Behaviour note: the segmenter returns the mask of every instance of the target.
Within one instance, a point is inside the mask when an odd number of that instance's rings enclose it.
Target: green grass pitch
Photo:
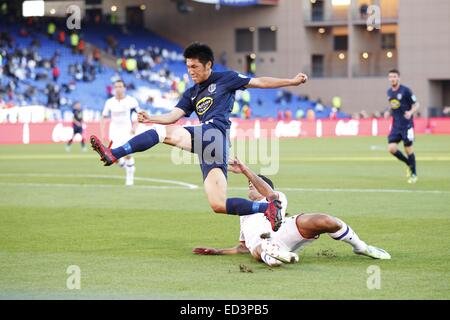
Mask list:
[[[280,140],[280,165],[278,174],[272,177],[276,186],[289,197],[288,213],[325,212],[344,219],[367,243],[386,249],[393,256],[391,261],[379,261],[353,254],[350,247],[325,235],[301,252],[299,263],[271,269],[247,255],[231,256],[196,256],[190,252],[196,246],[231,247],[238,243],[239,229],[238,217],[211,213],[202,186],[201,174],[197,165],[175,165],[171,163],[171,147],[162,145],[136,156],[136,186],[129,188],[124,186],[124,171],[117,166],[104,168],[93,151],[82,153],[77,143],[68,154],[61,145],[0,146],[0,299],[47,298],[66,299],[128,298],[149,299],[450,299],[450,136],[418,136],[416,146],[419,180],[416,185],[406,184],[405,167],[386,152],[385,137],[300,139]],[[241,176],[229,174],[229,196],[246,196],[246,180]],[[81,289],[67,289],[67,267],[77,265],[81,271]],[[369,266],[379,267],[380,289],[368,289]],[[198,185],[199,189],[189,189],[160,179],[177,181]],[[248,267],[252,272],[241,272],[240,265]],[[259,165],[251,165],[252,169],[259,170]]]

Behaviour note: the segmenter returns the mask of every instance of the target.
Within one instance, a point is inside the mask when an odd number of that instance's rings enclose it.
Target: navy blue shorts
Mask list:
[[[388,137],[388,142],[391,143],[398,143],[402,140],[405,147],[407,147],[412,146],[414,141],[414,127],[410,126],[411,127],[399,128],[392,127],[391,131]]]
[[[229,141],[229,136],[212,123],[206,123],[196,126],[187,126],[183,127],[191,134],[191,152],[198,155],[204,181],[210,171],[215,168],[220,168],[227,179],[227,171],[229,151],[230,144]]]
[[[82,126],[78,126],[74,125],[73,128],[74,134],[82,134],[83,130]]]

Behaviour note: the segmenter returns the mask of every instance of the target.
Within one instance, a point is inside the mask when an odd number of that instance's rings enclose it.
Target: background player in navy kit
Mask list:
[[[85,141],[83,135],[83,117],[82,112],[81,105],[79,102],[75,102],[73,106],[73,118],[72,122],[73,130],[73,135],[66,145],[66,151],[69,152],[70,150],[71,145],[76,134],[80,134],[81,138],[81,144],[83,152],[87,150],[85,145]]]
[[[169,113],[156,116],[150,116],[144,112],[139,112],[138,121],[144,123],[153,123],[166,125],[175,123],[179,119],[190,114],[195,111],[201,123],[199,126],[183,127],[178,125],[170,126],[159,126],[135,137],[122,146],[114,149],[106,148],[95,135],[91,137],[91,143],[94,150],[99,153],[105,165],[110,165],[122,157],[135,152],[145,151],[160,142],[199,154],[204,182],[204,186],[209,203],[214,212],[230,214],[243,216],[263,212],[270,222],[274,231],[278,230],[282,219],[278,200],[274,200],[269,203],[255,202],[240,198],[227,198],[227,186],[228,140],[227,133],[231,124],[229,119],[233,104],[236,90],[248,88],[276,88],[288,86],[297,86],[306,82],[307,75],[300,73],[291,79],[284,79],[268,77],[249,78],[233,71],[219,72],[213,72],[214,56],[211,48],[204,44],[194,43],[185,49],[184,55],[188,72],[195,84],[184,93],[182,98],[173,110]],[[211,149],[210,154],[204,154]]]
[[[417,179],[415,154],[413,149],[414,133],[414,126],[413,117],[419,108],[419,104],[415,96],[409,88],[400,84],[400,74],[398,70],[394,69],[389,71],[389,79],[391,86],[387,92],[388,97],[390,104],[390,111],[393,117],[393,119],[391,131],[388,137],[388,151],[407,165],[407,171],[408,183],[416,183]],[[407,157],[402,152],[398,150],[398,142],[403,141],[404,147]]]

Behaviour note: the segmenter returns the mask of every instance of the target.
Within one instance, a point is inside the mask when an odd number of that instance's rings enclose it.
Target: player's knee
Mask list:
[[[393,145],[389,145],[388,147],[388,151],[393,154],[397,152],[397,146]]]
[[[226,208],[224,204],[220,203],[212,202],[214,203],[210,203],[211,207],[212,210],[216,213],[226,213]]]

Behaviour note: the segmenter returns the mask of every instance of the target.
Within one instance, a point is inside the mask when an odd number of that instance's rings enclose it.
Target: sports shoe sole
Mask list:
[[[100,150],[102,150],[97,139],[95,137],[91,136],[90,138],[90,142],[93,150],[99,154],[101,159],[101,161],[103,161],[105,166],[109,166],[113,164],[113,162],[105,153]]]

